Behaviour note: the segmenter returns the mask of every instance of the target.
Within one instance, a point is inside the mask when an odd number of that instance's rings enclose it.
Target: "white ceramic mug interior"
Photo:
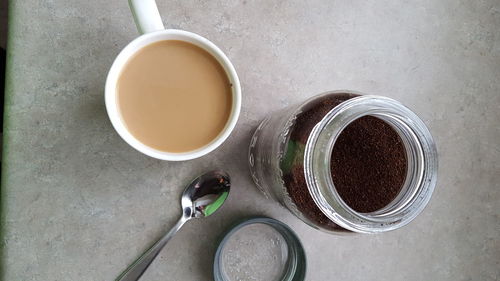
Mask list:
[[[139,30],[143,34],[131,42],[122,50],[113,63],[107,77],[105,88],[105,101],[107,112],[113,126],[120,136],[130,145],[137,150],[147,155],[161,160],[178,161],[187,160],[197,158],[207,154],[215,149],[225,141],[235,127],[239,115],[241,104],[241,89],[239,80],[236,72],[232,64],[223,52],[214,44],[207,39],[197,34],[181,30],[167,29],[166,31],[164,28],[154,0],[129,0],[130,6]],[[143,47],[152,43],[163,40],[179,40],[191,43],[209,52],[222,66],[232,86],[232,109],[226,125],[216,138],[206,145],[197,149],[191,151],[179,153],[175,153],[157,150],[146,145],[141,142],[130,133],[125,124],[119,110],[116,97],[117,95],[116,87],[121,71],[128,61],[130,57]]]

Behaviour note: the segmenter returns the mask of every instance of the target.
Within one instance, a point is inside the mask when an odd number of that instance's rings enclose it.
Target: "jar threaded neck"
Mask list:
[[[314,127],[306,143],[304,159],[304,172],[310,194],[319,209],[331,220],[342,227],[355,232],[370,233],[384,232],[404,226],[412,220],[423,210],[430,198],[436,182],[437,170],[437,154],[435,145],[429,131],[422,121],[410,110],[398,102],[389,98],[365,95],[347,100],[334,108]],[[407,155],[407,176],[402,188],[397,197],[385,207],[376,211],[368,213],[359,213],[346,204],[337,191],[333,182],[330,169],[330,160],[334,145],[340,134],[346,127],[354,121],[365,116],[371,116],[379,118],[391,126],[402,139]]]

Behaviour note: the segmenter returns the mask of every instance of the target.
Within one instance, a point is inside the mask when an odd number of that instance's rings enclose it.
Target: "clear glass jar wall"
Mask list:
[[[284,205],[295,215],[309,225],[327,232],[345,232],[374,233],[388,231],[404,226],[416,217],[427,204],[432,194],[437,179],[437,154],[435,145],[428,129],[417,115],[397,101],[385,97],[365,95],[350,91],[335,91],[321,94],[297,105],[288,107],[265,118],[256,130],[250,144],[249,161],[252,178],[263,193]],[[331,175],[330,162],[334,144],[343,130],[354,121],[366,116],[372,116],[382,120],[389,125],[401,137],[406,156],[406,178],[396,197],[383,208],[368,212],[356,211],[344,202],[337,191]]]

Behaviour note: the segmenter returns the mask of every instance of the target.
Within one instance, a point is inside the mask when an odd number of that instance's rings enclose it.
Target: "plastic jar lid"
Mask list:
[[[306,271],[306,260],[304,251],[300,241],[297,236],[288,226],[281,222],[271,218],[265,217],[255,217],[244,221],[231,228],[225,235],[220,243],[215,255],[214,268],[214,281],[300,281],[304,280]]]

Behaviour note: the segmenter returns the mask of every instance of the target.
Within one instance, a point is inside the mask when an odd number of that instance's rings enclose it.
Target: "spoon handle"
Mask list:
[[[156,257],[166,244],[184,224],[186,222],[189,220],[189,217],[182,216],[173,228],[160,239],[150,248],[143,254],[122,273],[115,281],[137,281],[143,274]]]

